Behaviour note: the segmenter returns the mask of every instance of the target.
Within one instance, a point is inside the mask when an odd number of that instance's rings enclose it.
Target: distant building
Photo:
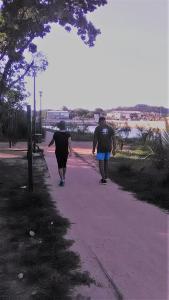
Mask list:
[[[70,116],[70,115],[69,111],[57,110],[54,111],[54,110],[50,111],[47,111],[46,118],[46,125],[54,125],[61,120],[69,120]]]
[[[114,111],[107,113],[107,119],[112,120],[110,119],[115,120],[137,120],[141,119],[141,112],[137,111]]]
[[[110,120],[112,119],[116,120],[120,120],[121,114],[121,112],[115,111],[107,113],[106,118]]]

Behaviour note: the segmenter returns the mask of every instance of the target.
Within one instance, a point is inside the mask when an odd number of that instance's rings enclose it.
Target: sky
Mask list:
[[[46,55],[49,65],[46,71],[38,75],[36,79],[36,89],[37,107],[39,104],[39,91],[43,91],[42,102],[42,109],[60,109],[66,105],[69,109],[82,108],[92,110],[99,107],[106,109],[115,108],[119,106],[132,106],[138,104],[144,104],[168,107],[168,9],[167,0],[108,0],[108,4],[103,7],[99,8],[93,13],[88,15],[88,19],[92,21],[95,26],[101,30],[101,35],[98,36],[94,47],[90,48],[84,44],[77,35],[75,30],[69,33],[64,30],[61,26],[56,25],[52,25],[51,33],[47,35],[44,39],[37,39],[38,51],[42,51]],[[27,88],[31,95],[28,102],[32,105],[33,93],[33,79],[28,80]]]

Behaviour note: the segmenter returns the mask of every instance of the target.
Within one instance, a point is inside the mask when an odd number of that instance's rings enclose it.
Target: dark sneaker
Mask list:
[[[59,186],[62,186],[60,187],[64,186],[64,181],[60,181]]]
[[[100,184],[106,185],[107,184],[107,180],[105,179],[101,179],[100,182]]]

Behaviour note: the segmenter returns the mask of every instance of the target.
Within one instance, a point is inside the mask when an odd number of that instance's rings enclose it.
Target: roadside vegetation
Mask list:
[[[137,199],[150,203],[157,206],[166,212],[169,212],[169,130],[167,120],[166,123],[166,130],[162,132],[156,129],[137,127],[139,134],[137,138],[129,138],[128,136],[131,129],[128,125],[121,128],[114,127],[116,134],[116,155],[110,159],[109,177],[115,182],[120,185],[122,189],[129,191],[135,194]],[[77,133],[73,139],[77,141],[84,141],[82,140],[90,141],[94,138],[92,133],[89,140],[87,133],[81,133]],[[84,155],[80,155],[85,159],[85,153]]]
[[[60,216],[48,194],[43,175],[46,171],[46,166],[43,160],[36,158],[34,162],[35,166],[34,180],[35,186],[34,192],[30,193],[27,190],[27,159],[17,159],[6,159],[0,160],[0,229],[0,260],[1,264],[0,277],[0,298],[17,300],[36,299],[42,300],[43,299],[68,300],[72,298],[74,288],[80,285],[90,285],[93,281],[87,272],[81,272],[80,257],[70,249],[74,241],[64,238],[70,224],[68,220]]]
[[[72,142],[73,141],[84,141],[84,142],[88,141],[92,141],[93,139],[93,133],[87,132],[84,131],[86,130],[78,130],[76,126],[75,129],[76,127],[76,131],[70,130],[73,128],[68,128],[71,135]],[[54,128],[55,129],[50,128],[50,129],[47,130],[51,132],[53,133],[56,129]]]
[[[147,134],[146,137],[144,135],[138,139],[130,140],[126,142],[122,150],[118,149],[115,157],[110,159],[110,178],[115,182],[121,186],[125,190],[130,191],[134,193],[138,199],[150,203],[159,207],[167,212],[169,211],[169,135],[167,130],[162,134],[157,132],[155,135]]]
[[[70,132],[72,140],[73,141],[85,141],[83,142],[88,141],[92,141],[93,139],[93,134],[91,133],[87,133],[79,131],[80,132]]]

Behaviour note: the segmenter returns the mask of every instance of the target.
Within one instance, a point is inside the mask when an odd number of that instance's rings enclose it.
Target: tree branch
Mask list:
[[[24,73],[14,81],[12,82],[10,82],[12,83],[8,85],[8,88],[10,88],[16,84],[18,82],[24,78],[24,77],[28,72],[33,65],[34,63],[34,61],[32,61],[31,64],[29,64]]]

